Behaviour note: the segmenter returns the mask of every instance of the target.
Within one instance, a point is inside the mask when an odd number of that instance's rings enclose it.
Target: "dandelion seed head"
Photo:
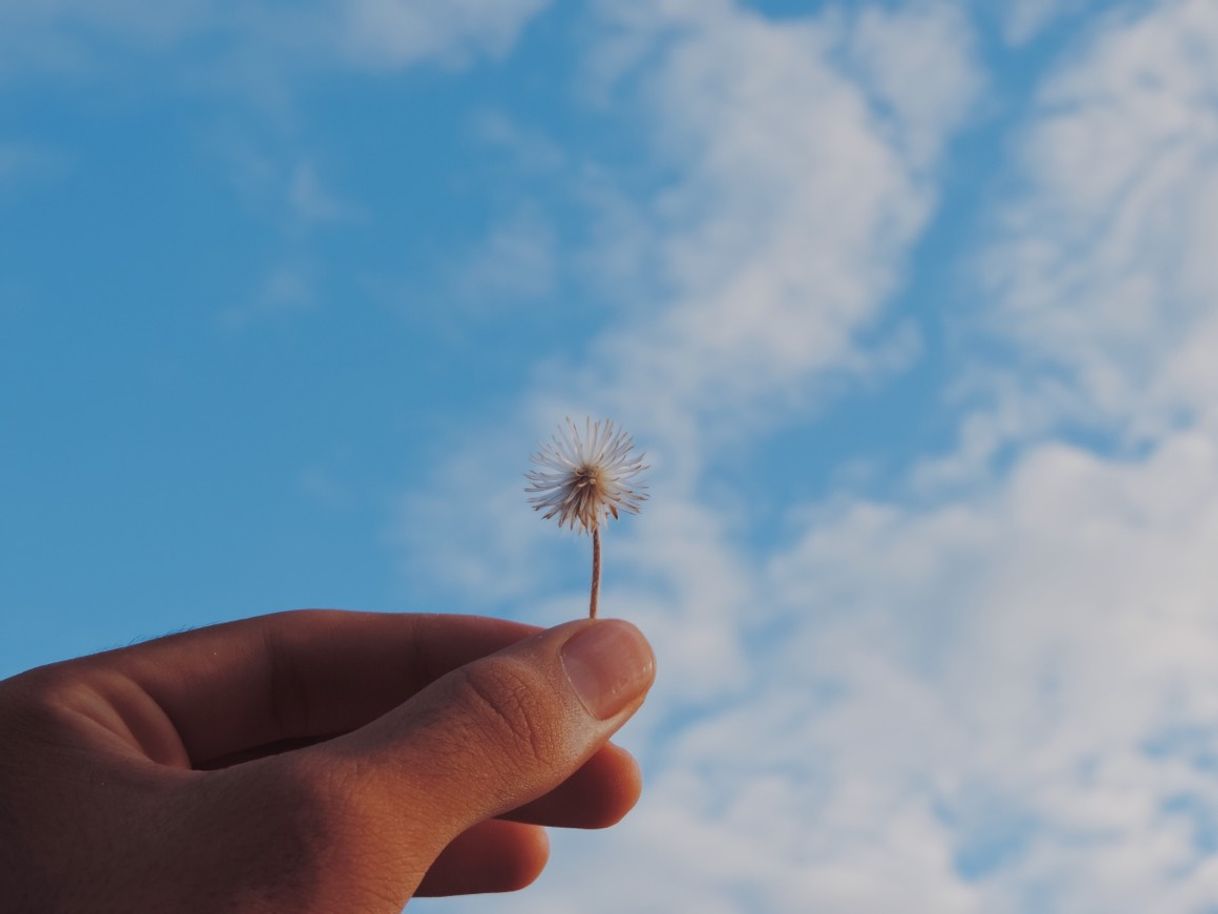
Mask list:
[[[527,474],[529,501],[547,519],[556,518],[560,527],[566,526],[585,532],[597,531],[601,522],[610,517],[617,518],[621,512],[637,514],[646,496],[644,486],[633,480],[647,468],[642,462],[642,455],[635,455],[632,437],[616,427],[611,420],[585,421],[583,432],[568,418],[549,442],[531,458],[536,468]]]

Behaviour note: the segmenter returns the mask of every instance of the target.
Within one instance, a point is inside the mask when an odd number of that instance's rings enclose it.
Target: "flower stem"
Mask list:
[[[590,592],[589,617],[594,619],[597,615],[599,591],[601,572],[601,549],[599,527],[592,527],[592,546],[593,550],[591,587]]]

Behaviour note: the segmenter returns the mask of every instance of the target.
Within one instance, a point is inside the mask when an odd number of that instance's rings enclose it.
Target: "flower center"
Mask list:
[[[587,463],[580,466],[574,473],[570,484],[571,500],[574,509],[573,513],[587,530],[597,526],[598,514],[605,496],[605,475],[602,467],[594,464]]]
[[[592,464],[584,464],[574,473],[573,486],[582,502],[596,502],[605,495],[605,475],[602,467]]]

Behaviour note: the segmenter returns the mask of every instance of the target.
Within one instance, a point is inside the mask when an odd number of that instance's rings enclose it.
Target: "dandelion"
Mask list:
[[[617,519],[622,511],[637,515],[645,498],[644,486],[631,482],[646,468],[640,455],[635,455],[632,437],[615,427],[611,420],[593,422],[586,418],[583,432],[569,419],[531,460],[538,468],[527,473],[529,500],[535,510],[542,511],[545,519],[556,518],[559,526],[591,534],[593,553],[589,616],[595,619],[597,612],[601,567],[600,525],[610,517]]]

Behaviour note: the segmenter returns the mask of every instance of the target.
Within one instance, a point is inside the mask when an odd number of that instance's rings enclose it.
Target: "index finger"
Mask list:
[[[446,672],[498,650],[539,630],[536,626],[488,617],[436,614],[390,614],[325,610],[296,610],[210,626],[72,662],[118,674],[134,683],[159,705],[175,729],[193,766],[199,767],[216,758],[285,740],[324,736],[351,731],[379,717]]]

